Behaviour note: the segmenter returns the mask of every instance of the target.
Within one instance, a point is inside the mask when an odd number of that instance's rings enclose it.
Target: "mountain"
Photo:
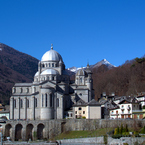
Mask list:
[[[4,104],[8,104],[9,102],[9,98],[11,95],[11,90],[15,83],[24,82],[32,82],[34,75],[37,71],[38,61],[37,59],[31,56],[24,53],[18,51],[13,48],[2,43],[0,43],[0,101],[4,103]]]
[[[106,65],[108,69],[109,67],[109,69],[117,66],[112,65],[110,62],[105,59],[102,60],[98,62],[94,65],[89,66],[92,68],[100,67],[102,65]]]
[[[114,93],[118,96],[136,96],[139,94],[137,93],[145,92],[145,58],[143,57],[141,58],[136,58],[132,60],[128,60],[122,65],[118,67],[113,67],[115,68],[109,69],[105,66],[107,65],[102,65],[95,70],[93,70],[93,76],[92,74],[93,80],[93,85],[96,99],[100,98],[101,94],[104,92],[108,95]]]
[[[96,67],[96,69],[102,65],[108,66],[106,67],[109,69],[116,67],[117,66],[112,65],[110,62],[105,59],[102,60],[93,65],[90,65],[91,70],[92,69],[95,69]],[[75,74],[78,70],[84,68],[82,69],[86,69],[86,67],[81,67],[83,68],[79,67],[78,68],[76,67],[70,67],[72,68],[68,68],[68,70],[74,72]]]

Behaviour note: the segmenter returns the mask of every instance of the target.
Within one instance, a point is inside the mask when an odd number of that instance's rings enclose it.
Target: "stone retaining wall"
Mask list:
[[[129,120],[121,119],[115,120],[97,119],[65,119],[61,120],[48,120],[43,121],[39,120],[28,120],[30,121],[21,120],[15,121],[17,120],[11,120],[7,121],[3,131],[3,135],[7,137],[9,133],[12,140],[15,140],[16,128],[17,124],[21,125],[21,130],[22,136],[21,140],[26,141],[26,140],[28,133],[28,125],[31,125],[32,127],[31,133],[32,135],[33,140],[37,140],[37,135],[35,138],[34,133],[40,133],[37,131],[39,131],[38,127],[40,124],[44,126],[43,131],[42,129],[43,138],[48,139],[52,138],[56,135],[60,134],[62,132],[72,131],[81,130],[94,130],[102,128],[106,128],[110,127],[114,128],[121,125],[122,124],[125,126],[127,123],[128,127],[141,127],[145,126],[145,121],[143,120]]]

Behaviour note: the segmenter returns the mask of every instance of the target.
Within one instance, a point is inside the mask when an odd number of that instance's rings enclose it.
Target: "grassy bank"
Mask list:
[[[65,139],[80,138],[93,137],[102,136],[106,134],[108,132],[114,129],[112,128],[101,128],[103,129],[99,129],[90,131],[70,131],[59,134],[56,138],[57,139]]]

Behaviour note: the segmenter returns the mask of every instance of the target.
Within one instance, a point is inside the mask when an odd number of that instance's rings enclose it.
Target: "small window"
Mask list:
[[[80,83],[82,83],[82,78],[80,78]]]
[[[13,88],[13,93],[16,93],[16,88]]]
[[[77,111],[75,111],[75,114],[77,114]]]
[[[24,100],[20,99],[20,108],[23,108],[23,101]]]
[[[82,110],[81,106],[80,108],[79,106],[78,110]]]
[[[59,99],[57,97],[57,107],[59,107]]]
[[[85,111],[83,111],[83,114],[85,114]]]
[[[35,98],[35,107],[37,107],[37,98]]]
[[[16,99],[14,99],[14,108],[16,108]]]
[[[47,94],[45,94],[45,107],[47,107]]]
[[[49,62],[49,66],[50,68],[50,64]]]
[[[53,107],[53,101],[52,94],[50,94],[50,107]]]
[[[27,108],[29,108],[29,99],[27,99]]]
[[[42,95],[42,108],[43,106],[43,93]]]
[[[29,93],[29,88],[26,89],[27,93]]]
[[[52,63],[52,67],[54,67],[54,63]]]
[[[24,92],[23,91],[22,87],[21,89],[20,87],[20,93]]]

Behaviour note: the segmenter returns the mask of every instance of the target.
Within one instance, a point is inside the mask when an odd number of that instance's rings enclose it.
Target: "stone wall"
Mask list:
[[[60,134],[62,132],[72,131],[79,130],[93,130],[102,128],[106,128],[110,127],[114,128],[121,125],[122,124],[125,126],[127,123],[128,127],[141,127],[145,126],[145,121],[143,120],[131,120],[121,119],[115,120],[97,119],[64,119],[62,120],[50,120],[46,121],[36,120],[31,120],[27,121],[23,120],[11,120],[7,121],[3,131],[3,133],[5,137],[10,136],[12,140],[15,140],[16,138],[17,133],[21,134],[19,138],[21,140],[27,140],[29,136],[30,138],[31,136],[32,140],[41,139],[48,139],[52,138],[56,135]],[[17,127],[19,124],[19,128]]]

